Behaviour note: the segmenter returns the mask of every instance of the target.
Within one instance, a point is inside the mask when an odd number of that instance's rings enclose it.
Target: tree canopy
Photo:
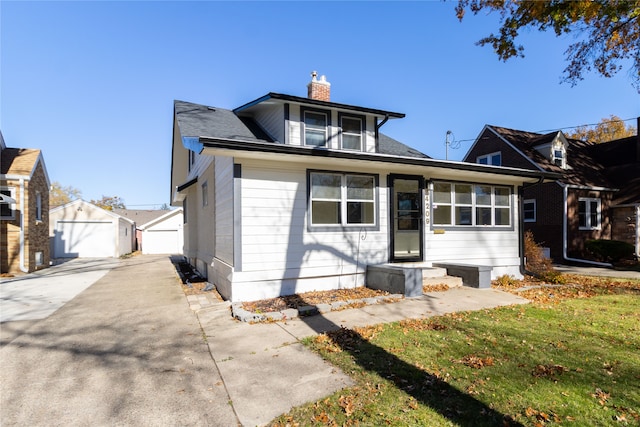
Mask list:
[[[564,71],[563,80],[573,85],[584,78],[585,74],[593,70],[605,77],[611,77],[623,68],[623,63],[630,61],[630,76],[633,85],[640,93],[640,0],[603,0],[581,1],[555,0],[551,1],[494,0],[459,0],[455,10],[458,18],[461,22],[468,9],[475,15],[481,11],[500,12],[500,27],[497,34],[491,34],[476,43],[482,46],[489,44],[501,60],[505,61],[513,57],[524,57],[524,46],[515,43],[521,29],[532,28],[541,31],[552,29],[557,36],[570,33],[578,36],[575,43],[570,44],[565,53],[568,64]]]
[[[114,209],[126,209],[124,202],[120,197],[116,196],[111,197],[102,195],[102,199],[98,200],[91,200],[91,203],[106,210],[112,211]]]
[[[54,208],[65,204],[77,199],[81,198],[81,191],[71,186],[62,186],[58,181],[54,181],[51,185],[49,196],[49,202],[50,208]]]
[[[614,140],[636,135],[637,130],[635,126],[630,125],[626,127],[623,120],[613,114],[608,118],[604,118],[597,124],[593,126],[579,126],[572,132],[566,134],[568,138],[584,140],[597,143],[608,142]]]

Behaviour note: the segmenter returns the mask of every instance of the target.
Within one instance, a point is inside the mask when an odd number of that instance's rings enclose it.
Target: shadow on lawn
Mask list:
[[[480,401],[454,387],[435,375],[420,369],[402,360],[370,342],[355,331],[346,328],[342,328],[325,334],[344,351],[350,354],[353,358],[354,362],[366,370],[376,373],[380,376],[394,383],[397,388],[402,390],[420,402],[428,406],[449,420],[461,426],[523,426],[511,417],[499,412]]]

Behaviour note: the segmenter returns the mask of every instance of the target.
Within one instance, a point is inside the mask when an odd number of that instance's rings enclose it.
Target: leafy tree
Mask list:
[[[637,130],[633,125],[625,126],[624,121],[612,114],[609,118],[603,118],[598,124],[593,127],[587,126],[579,126],[571,133],[567,133],[568,138],[577,139],[598,143],[605,142],[636,135]]]
[[[124,202],[120,197],[116,196],[111,197],[103,195],[102,199],[98,200],[91,200],[91,203],[102,208],[106,210],[112,211],[114,209],[126,209]]]
[[[49,202],[50,208],[54,208],[65,204],[77,199],[81,198],[81,191],[71,186],[62,186],[58,181],[54,181],[51,185],[49,196]]]
[[[563,80],[573,85],[583,79],[583,75],[593,68],[604,77],[610,77],[619,71],[626,60],[630,60],[632,83],[640,93],[640,2],[636,0],[603,0],[581,1],[557,0],[547,1],[497,0],[459,0],[455,10],[458,18],[461,22],[468,9],[475,15],[482,11],[498,11],[501,17],[499,33],[482,38],[477,44],[483,46],[489,43],[501,60],[505,61],[512,57],[524,57],[524,47],[515,43],[521,29],[532,28],[542,31],[552,28],[557,36],[570,33],[580,36],[575,43],[570,44],[565,53],[568,64],[564,71],[565,75]]]

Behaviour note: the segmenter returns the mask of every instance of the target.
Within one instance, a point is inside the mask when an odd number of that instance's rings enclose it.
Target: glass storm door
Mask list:
[[[424,187],[424,178],[417,176],[389,175],[390,190],[391,246],[391,262],[422,261],[423,257],[422,245],[423,241],[423,208],[422,191]]]

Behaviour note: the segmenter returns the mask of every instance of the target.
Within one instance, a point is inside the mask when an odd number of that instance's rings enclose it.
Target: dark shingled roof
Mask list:
[[[551,162],[551,160],[541,154],[535,147],[551,143],[557,135],[558,131],[545,134],[541,134],[504,128],[496,126],[489,126],[520,151],[535,162],[544,170],[562,174],[561,182],[572,185],[599,187],[612,189],[617,187],[604,173],[606,168],[590,154],[589,148],[595,144],[588,142],[574,139],[566,138],[568,143],[566,158],[569,168],[563,169]]]
[[[261,142],[272,142],[274,141],[265,134],[253,120],[245,118],[241,119],[234,113],[230,110],[181,101],[174,101],[174,106],[175,116],[179,126],[182,137],[198,137],[203,136],[222,139]]]
[[[217,139],[267,143],[275,143],[275,141],[266,134],[253,119],[245,117],[238,117],[233,111],[216,107],[212,107],[181,101],[174,101],[175,116],[179,127],[181,136],[186,137],[205,137]],[[379,152],[383,154],[408,157],[431,158],[427,155],[383,134],[379,134]]]

